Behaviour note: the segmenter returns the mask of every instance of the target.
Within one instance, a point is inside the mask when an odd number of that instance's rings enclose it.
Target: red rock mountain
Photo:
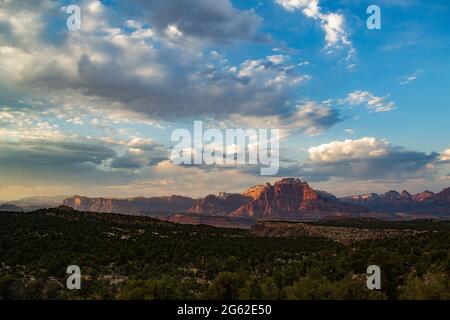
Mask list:
[[[413,196],[413,200],[419,202],[425,201],[431,199],[434,195],[434,193],[428,190],[417,194]]]
[[[226,215],[251,201],[251,197],[240,194],[225,193],[221,193],[218,195],[209,195],[204,198],[196,200],[193,206],[187,211],[191,213],[213,215]]]
[[[405,190],[400,193],[396,191],[390,191],[381,195],[373,193],[369,194],[352,196],[339,199],[327,192],[314,190],[307,183],[295,178],[286,178],[271,184],[259,185],[249,188],[240,194],[232,193],[221,193],[217,195],[209,195],[204,198],[196,199],[181,196],[159,197],[146,198],[142,197],[123,199],[91,198],[76,196],[64,200],[62,204],[80,211],[106,212],[108,213],[141,214],[157,216],[167,216],[171,214],[189,214],[191,219],[194,215],[214,217],[223,216],[250,219],[315,219],[333,216],[349,216],[354,217],[365,216],[369,211],[376,215],[387,214],[388,218],[394,214],[412,214],[421,216],[428,215],[442,217],[450,216],[450,187],[436,194],[428,191],[413,195]]]
[[[450,188],[447,188],[436,194],[430,191],[426,191],[413,195],[412,195],[406,191],[399,193],[396,191],[390,191],[384,194],[379,195],[377,194],[359,195],[342,198],[341,200],[347,203],[361,205],[363,205],[374,212],[396,213],[419,214],[428,214],[440,216],[446,216],[450,215]]]
[[[450,187],[449,187],[444,189],[439,193],[438,193],[433,197],[437,200],[442,201],[449,202],[450,205]]]
[[[361,213],[367,212],[369,210],[357,205],[347,204],[341,202],[333,196],[324,192],[320,192],[313,189],[306,183],[298,179],[289,178],[270,184],[262,185],[253,187],[243,192],[243,195],[253,198],[251,202],[230,213],[234,216],[274,219],[284,219],[317,218],[327,216],[357,216]]]
[[[68,206],[80,211],[102,212],[111,213],[140,214],[151,213],[155,212],[160,213],[173,213],[186,212],[194,203],[193,199],[186,197],[173,195],[169,197],[157,197],[147,198],[141,197],[124,199],[92,198],[76,196],[64,200],[63,205]]]

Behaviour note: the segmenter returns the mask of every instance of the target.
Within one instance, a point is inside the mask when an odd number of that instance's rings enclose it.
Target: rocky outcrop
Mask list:
[[[417,202],[421,202],[429,200],[433,198],[434,194],[433,192],[426,190],[426,191],[419,193],[413,196],[413,200]]]
[[[438,201],[448,202],[450,205],[450,187],[448,188],[446,188],[434,196],[434,199]]]
[[[306,183],[298,179],[288,178],[274,183],[273,185],[269,184],[253,187],[243,192],[243,195],[251,196],[252,201],[236,210],[231,213],[233,216],[252,217],[257,219],[266,218],[301,219],[317,218],[327,216],[358,216],[360,213],[368,211],[364,207],[343,203],[333,196],[327,193],[315,191]]]
[[[199,199],[195,201],[193,206],[187,211],[191,213],[213,215],[227,215],[231,212],[250,202],[252,198],[241,194],[223,193],[218,194],[220,195],[209,195],[202,199]]]
[[[396,191],[390,191],[384,194],[379,195],[377,194],[359,195],[342,198],[341,200],[347,203],[352,204],[362,205],[375,212],[396,213],[419,214],[428,214],[440,216],[446,216],[450,215],[450,188],[447,188],[436,194],[430,191],[426,191],[413,195],[405,190],[400,193]]]
[[[155,215],[181,213],[214,216],[240,217],[254,219],[281,219],[288,220],[317,219],[331,217],[377,217],[389,219],[401,216],[402,219],[406,217],[434,216],[440,218],[448,218],[450,214],[450,187],[438,193],[427,191],[413,195],[404,189],[401,193],[392,190],[383,194],[372,193],[347,197],[340,199],[329,193],[312,189],[307,183],[295,178],[286,178],[272,184],[268,183],[251,187],[240,194],[223,192],[215,195],[209,195],[204,198],[196,199],[181,196],[157,197],[146,198],[140,197],[125,199],[99,198],[92,198],[77,196],[65,199],[62,204],[82,211],[132,214],[137,215]]]
[[[267,185],[260,185],[254,186],[242,192],[242,195],[252,198],[252,200],[258,200],[261,196],[263,194],[267,192],[272,187],[270,183],[265,184]]]
[[[186,212],[194,204],[194,199],[180,196],[158,197],[146,198],[142,197],[123,199],[101,198],[91,198],[79,196],[74,196],[63,201],[63,205],[68,206],[80,211],[115,213],[135,214],[143,214],[155,212],[169,213]]]

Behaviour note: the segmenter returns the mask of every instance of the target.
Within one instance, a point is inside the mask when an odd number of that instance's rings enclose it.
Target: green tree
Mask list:
[[[215,299],[220,299],[231,300],[239,298],[239,290],[241,287],[243,280],[241,276],[236,273],[228,272],[220,272],[214,280],[208,290],[208,298]]]
[[[406,280],[404,286],[401,287],[400,292],[399,298],[407,300],[446,300],[450,299],[450,278],[446,275],[442,273],[433,273],[429,272],[422,277],[413,276],[409,276]]]

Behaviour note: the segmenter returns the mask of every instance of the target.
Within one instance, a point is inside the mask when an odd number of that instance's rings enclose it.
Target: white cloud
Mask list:
[[[400,146],[392,145],[388,140],[371,137],[365,137],[358,139],[349,139],[341,141],[334,141],[307,149],[310,156],[307,161],[279,170],[286,175],[297,175],[311,181],[327,181],[336,178],[346,182],[354,180],[363,181],[367,184],[375,181],[392,182],[411,181],[415,179],[427,179],[434,180],[439,171],[438,164],[439,154],[434,152],[429,154],[422,152],[410,150]]]
[[[320,21],[322,29],[324,30],[326,43],[325,52],[332,52],[333,50],[345,47],[348,51],[347,60],[353,55],[355,51],[348,35],[345,24],[345,19],[343,15],[338,13],[323,13],[319,5],[319,0],[276,0],[277,3],[289,11],[300,10],[307,17]]]
[[[183,33],[178,29],[176,25],[169,25],[166,30],[165,32],[168,37],[173,40],[181,38],[183,35]]]
[[[301,66],[306,66],[310,65],[310,62],[308,61],[303,61],[299,63],[298,66],[303,67]]]
[[[355,134],[355,130],[350,128],[348,128],[344,130],[346,133],[351,135]]]
[[[244,81],[248,80],[255,84],[258,83],[268,86],[272,86],[277,89],[283,89],[289,86],[296,86],[303,82],[310,80],[311,76],[304,74],[298,74],[293,71],[293,66],[288,64],[284,65],[284,64],[290,57],[283,55],[272,55],[263,59],[255,60],[247,60],[238,67],[236,67],[237,75],[240,79]]]
[[[447,149],[445,150],[441,153],[440,160],[445,161],[450,161],[450,149]]]
[[[383,97],[379,97],[367,91],[362,91],[358,90],[348,94],[347,98],[343,101],[351,105],[360,105],[364,104],[371,110],[375,112],[386,112],[394,110],[396,107],[394,102],[386,101],[388,96]]]
[[[411,83],[417,80],[420,75],[422,75],[423,71],[424,70],[420,69],[418,70],[417,70],[413,73],[411,75],[403,76],[401,81],[400,84],[402,85],[406,85]]]
[[[32,112],[32,110],[15,110],[8,108],[0,108],[0,143],[3,141],[20,141],[24,139],[35,140],[48,139],[46,140],[60,139],[64,136],[57,124],[50,123],[50,120],[43,115],[37,112]]]
[[[271,62],[276,65],[282,64],[286,59],[286,56],[282,55],[271,55],[273,56],[268,56],[267,59]]]
[[[385,140],[380,140],[373,137],[365,137],[357,140],[348,139],[343,141],[334,141],[327,144],[323,144],[315,147],[313,147],[308,150],[310,159],[314,161],[338,161],[352,159],[362,158],[379,157],[387,154],[389,149],[389,143]]]

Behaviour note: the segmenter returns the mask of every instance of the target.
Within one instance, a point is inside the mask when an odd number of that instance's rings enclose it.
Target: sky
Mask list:
[[[255,0],[170,0],[166,1],[138,0],[64,0],[0,0],[0,200],[11,200],[31,196],[72,195],[115,197],[152,196],[179,194],[197,197],[222,191],[239,192],[253,185],[275,181],[283,177],[298,177],[316,188],[339,196],[404,189],[416,193],[427,189],[436,192],[450,185],[450,5],[448,1],[390,0]],[[171,161],[172,132],[180,127],[192,131],[194,121],[202,121],[208,128],[276,128],[280,130],[280,170],[276,176],[263,176],[250,166],[178,166]],[[366,11],[370,4],[381,9],[381,29],[369,29],[366,22],[370,15]],[[80,29],[69,31],[67,7],[76,4],[80,9]]]

